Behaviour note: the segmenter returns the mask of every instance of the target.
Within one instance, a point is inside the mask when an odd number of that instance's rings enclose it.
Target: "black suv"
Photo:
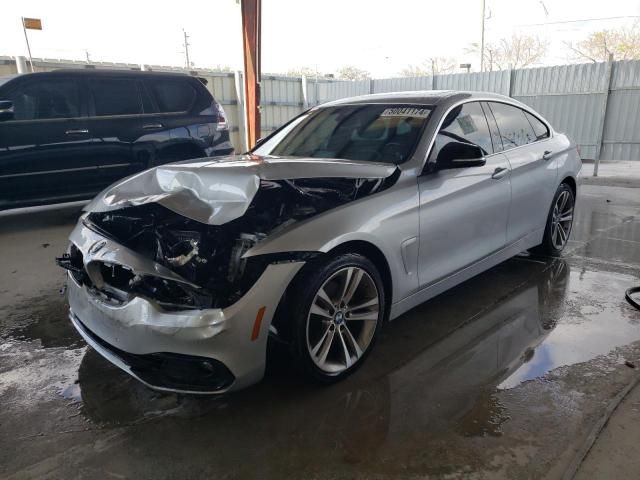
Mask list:
[[[147,72],[78,70],[59,70],[51,72],[0,78],[0,210],[11,208],[88,199],[116,180],[156,165],[179,160],[233,154],[227,121],[223,110],[200,79],[182,74]]]

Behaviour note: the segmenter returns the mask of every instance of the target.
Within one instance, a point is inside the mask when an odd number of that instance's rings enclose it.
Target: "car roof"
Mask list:
[[[335,106],[345,104],[388,103],[406,103],[422,105],[436,106],[445,103],[455,102],[466,99],[472,100],[473,98],[492,99],[503,101],[510,103],[515,103],[511,98],[498,94],[487,92],[464,91],[458,90],[423,90],[417,91],[390,92],[364,95],[341,99],[326,103],[322,106]]]
[[[160,77],[165,77],[169,76],[181,78],[197,78],[184,73],[178,72],[163,72],[147,71],[129,70],[107,69],[100,69],[87,68],[83,69],[58,69],[47,72],[41,72],[27,73],[20,75],[21,77],[32,76],[49,76],[66,75],[89,76],[147,76],[151,77],[155,76]]]

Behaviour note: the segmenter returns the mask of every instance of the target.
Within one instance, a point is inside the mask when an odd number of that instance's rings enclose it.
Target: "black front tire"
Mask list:
[[[386,310],[386,301],[384,285],[381,275],[376,267],[368,258],[356,253],[343,253],[328,257],[322,257],[307,264],[302,272],[293,282],[288,311],[291,316],[291,348],[295,363],[304,376],[316,382],[323,383],[332,383],[342,380],[360,367],[372,349],[384,320]],[[310,320],[310,310],[321,287],[336,274],[350,267],[363,270],[376,287],[378,298],[378,312],[374,332],[367,346],[362,350],[362,354],[349,366],[342,370],[329,372],[319,367],[312,357],[311,346],[308,341],[308,329],[307,324]],[[345,326],[350,323],[347,319]]]

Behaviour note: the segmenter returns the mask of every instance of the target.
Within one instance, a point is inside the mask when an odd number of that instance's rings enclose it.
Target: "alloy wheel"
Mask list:
[[[558,197],[553,209],[551,224],[551,240],[554,247],[558,250],[562,250],[568,241],[572,226],[574,206],[574,201],[571,192],[567,190],[563,190]]]
[[[380,315],[380,302],[379,293],[373,278],[362,268],[352,266],[340,269],[331,275],[321,286],[313,299],[307,318],[306,332],[308,352],[316,366],[326,373],[338,374],[346,370],[356,363],[367,350],[373,338]]]

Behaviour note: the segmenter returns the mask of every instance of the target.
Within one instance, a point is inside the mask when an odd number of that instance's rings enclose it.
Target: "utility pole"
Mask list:
[[[190,70],[191,66],[189,55],[189,51],[188,48],[190,44],[189,45],[188,39],[189,37],[186,32],[183,28],[185,56],[186,68]]]
[[[484,70],[484,57],[485,35],[485,0],[482,0],[482,9],[481,16],[482,14],[481,25],[481,34],[480,55],[480,71],[483,72]]]

